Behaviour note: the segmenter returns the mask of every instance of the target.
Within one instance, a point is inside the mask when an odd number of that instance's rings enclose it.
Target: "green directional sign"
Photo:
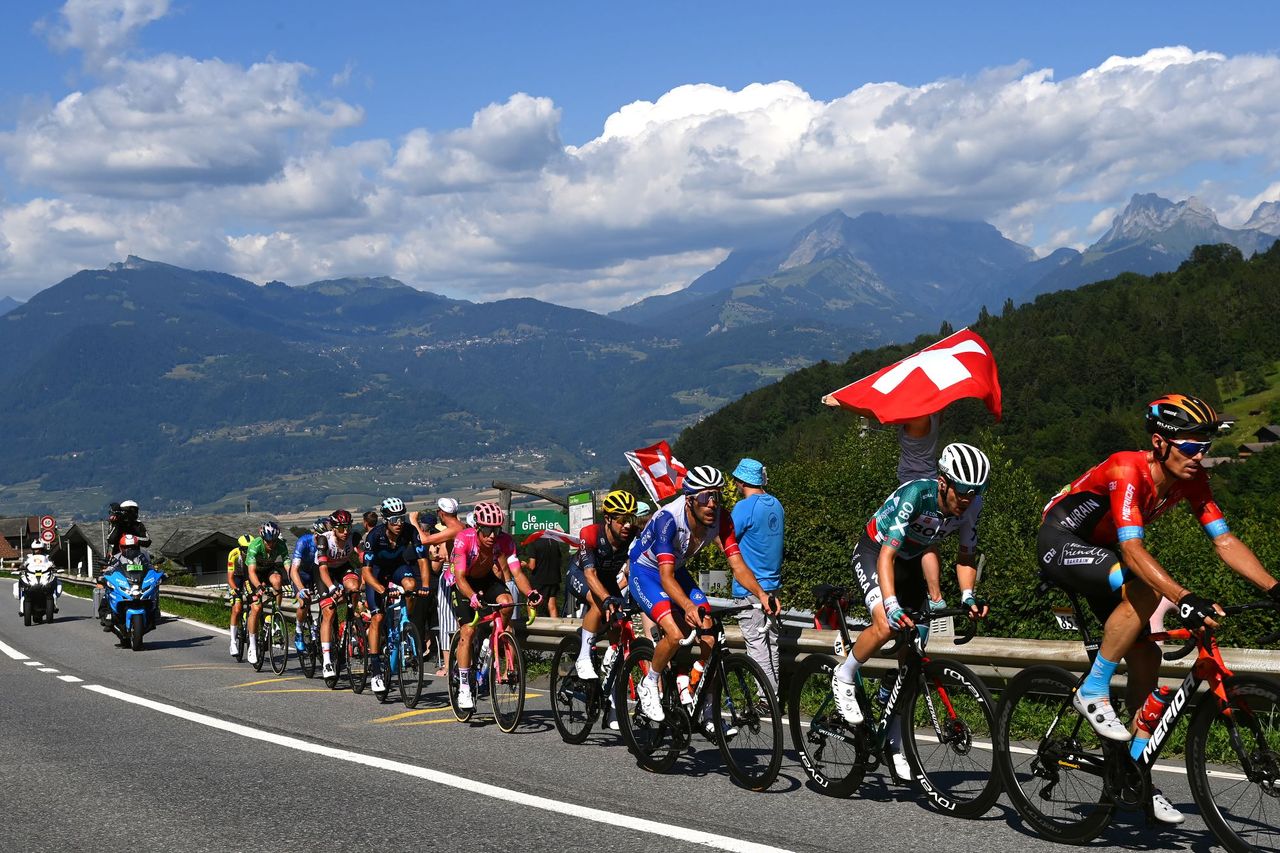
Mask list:
[[[518,540],[539,530],[556,529],[566,533],[568,529],[568,518],[566,514],[556,509],[543,509],[525,510],[517,509],[512,511],[513,532]]]

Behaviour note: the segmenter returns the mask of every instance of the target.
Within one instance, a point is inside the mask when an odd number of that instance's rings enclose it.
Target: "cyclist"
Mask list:
[[[236,634],[244,602],[244,588],[248,577],[245,562],[245,554],[252,541],[252,537],[246,533],[238,537],[237,546],[228,553],[227,564],[227,582],[231,600],[230,633],[231,631],[230,654],[234,657],[238,652]]]
[[[1213,495],[1201,460],[1223,425],[1215,409],[1192,395],[1168,394],[1148,404],[1144,421],[1150,437],[1150,449],[1115,453],[1056,494],[1046,506],[1037,541],[1042,576],[1081,594],[1104,625],[1102,641],[1089,673],[1072,700],[1100,736],[1116,741],[1129,741],[1133,735],[1118,719],[1110,699],[1110,683],[1121,656],[1130,664],[1126,706],[1136,711],[1157,683],[1161,652],[1146,636],[1148,623],[1162,596],[1177,603],[1179,619],[1188,628],[1216,627],[1220,606],[1180,585],[1144,546],[1145,525],[1185,499],[1213,543],[1218,557],[1234,571],[1280,602],[1280,587],[1249,548],[1231,532]],[[1157,790],[1154,800],[1156,818],[1166,823],[1181,823],[1184,818]],[[1130,748],[1140,756],[1144,744],[1136,741]]]
[[[615,490],[607,494],[602,504],[604,524],[592,524],[582,528],[576,556],[567,575],[568,584],[576,596],[589,605],[581,626],[581,643],[575,670],[579,678],[590,680],[598,677],[591,660],[590,652],[603,620],[610,619],[624,604],[619,578],[627,569],[628,551],[635,536],[637,499],[627,491]]]
[[[535,607],[541,600],[541,596],[531,585],[520,566],[514,539],[503,530],[507,515],[497,503],[483,502],[476,505],[473,511],[476,527],[464,529],[455,536],[452,554],[453,592],[454,609],[460,628],[457,656],[459,677],[458,708],[473,709],[474,701],[470,687],[471,644],[482,603],[511,605],[513,599],[502,579],[500,567],[504,562],[519,589]]]
[[[308,603],[319,592],[320,575],[317,559],[317,537],[323,537],[328,527],[328,517],[315,519],[309,531],[298,538],[293,552],[289,570],[290,580],[295,590],[296,604],[294,645],[299,654],[305,653],[305,640],[302,633],[302,627],[305,622]]]
[[[706,596],[696,585],[686,566],[688,561],[713,539],[718,541],[735,579],[760,601],[764,612],[775,617],[781,609],[777,599],[765,593],[741,557],[730,514],[723,506],[724,473],[711,466],[698,466],[688,471],[682,482],[682,495],[656,512],[629,548],[631,596],[662,629],[663,635],[656,645],[651,670],[635,689],[644,715],[658,723],[666,718],[659,696],[659,675],[675,654],[686,631],[700,628],[705,630],[699,637],[701,655],[691,675],[691,688],[696,684],[714,647],[715,639],[709,632],[711,624]],[[714,738],[716,722],[707,703],[703,731]],[[727,729],[725,735],[737,734]]]
[[[343,508],[333,512],[328,518],[328,531],[315,536],[316,561],[321,585],[327,592],[321,600],[321,622],[320,633],[322,656],[322,676],[326,678],[336,678],[336,669],[332,661],[332,650],[337,599],[341,588],[352,594],[358,592],[361,580],[360,575],[352,559],[356,554],[354,538],[351,534],[352,514]]]
[[[261,526],[260,535],[252,540],[245,554],[245,564],[252,595],[247,627],[249,648],[247,656],[249,664],[257,664],[259,651],[256,637],[258,622],[261,617],[262,599],[266,585],[271,587],[270,593],[278,598],[282,591],[285,572],[284,562],[287,550],[279,525],[269,520]]]
[[[384,603],[388,583],[396,583],[406,592],[405,606],[412,607],[412,598],[407,595],[415,591],[428,570],[426,564],[426,549],[421,543],[417,529],[408,523],[408,515],[403,501],[395,496],[384,500],[381,505],[383,522],[369,531],[363,544],[363,580],[371,619],[368,630],[368,648],[370,663],[370,686],[374,693],[384,693],[386,689],[381,669],[380,650]]]
[[[898,487],[869,521],[858,542],[850,564],[872,619],[872,625],[860,633],[844,663],[832,675],[832,690],[840,713],[851,726],[861,724],[864,718],[855,686],[858,669],[889,641],[894,630],[910,630],[916,627],[899,602],[916,605],[928,598],[930,610],[946,607],[938,581],[940,576],[938,546],[945,537],[958,533],[960,546],[955,567],[963,604],[969,608],[971,618],[986,618],[988,606],[976,596],[978,524],[991,467],[988,457],[979,449],[963,442],[946,445],[938,459],[938,477],[912,480]],[[894,720],[887,735],[894,777],[905,781],[911,778],[910,768],[902,753],[900,725]]]

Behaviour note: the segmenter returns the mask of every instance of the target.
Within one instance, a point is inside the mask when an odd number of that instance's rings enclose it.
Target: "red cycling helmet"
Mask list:
[[[333,512],[328,518],[329,522],[333,525],[350,525],[352,522],[352,516],[350,512],[344,509],[340,509]]]
[[[477,526],[488,526],[501,527],[505,525],[506,519],[506,514],[498,504],[493,502],[483,502],[474,507],[474,519]]]

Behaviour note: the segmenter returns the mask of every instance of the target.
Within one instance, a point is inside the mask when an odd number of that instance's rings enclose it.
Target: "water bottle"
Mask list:
[[[686,705],[692,705],[693,701],[693,695],[690,686],[690,677],[685,674],[679,674],[676,679],[680,701]]]
[[[880,681],[880,685],[875,698],[878,705],[883,708],[886,704],[892,691],[898,675],[898,671],[896,668],[888,671]]]
[[[477,690],[482,690],[484,686],[489,662],[488,658],[490,647],[490,639],[486,637],[482,645],[479,664],[476,675],[476,682]]]
[[[615,662],[618,652],[616,645],[611,644],[606,650],[603,657],[601,668],[601,681],[606,680],[613,664]]]

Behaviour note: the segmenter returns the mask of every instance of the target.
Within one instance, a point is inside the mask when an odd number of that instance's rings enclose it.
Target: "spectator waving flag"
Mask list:
[[[1001,391],[995,358],[985,340],[970,329],[962,329],[929,347],[827,395],[824,401],[873,416],[883,424],[898,423],[936,412],[958,399],[969,397],[980,398],[998,421],[1001,417]]]
[[[627,460],[652,499],[659,504],[679,493],[687,468],[673,457],[669,444],[664,440],[653,445],[625,453]]]

